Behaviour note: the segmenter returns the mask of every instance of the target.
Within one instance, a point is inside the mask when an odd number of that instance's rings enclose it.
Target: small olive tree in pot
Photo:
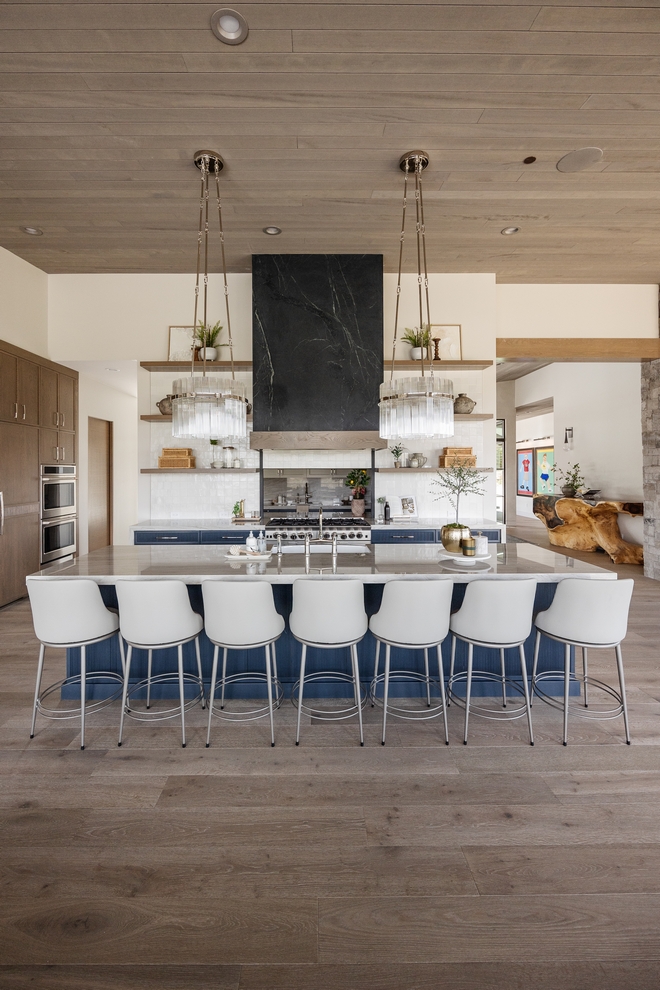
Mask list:
[[[460,463],[439,472],[437,478],[433,479],[433,483],[439,487],[439,492],[432,492],[436,500],[448,499],[455,512],[455,521],[442,527],[441,534],[441,540],[446,550],[455,553],[461,553],[461,541],[470,536],[470,528],[459,522],[460,498],[464,495],[471,494],[484,495],[483,480],[475,469]]]

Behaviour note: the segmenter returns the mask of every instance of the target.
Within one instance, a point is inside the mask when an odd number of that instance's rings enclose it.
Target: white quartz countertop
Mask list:
[[[169,531],[176,532],[190,530],[227,530],[246,531],[263,528],[267,523],[259,519],[236,523],[227,517],[214,519],[148,520],[136,524],[130,527],[131,531]],[[387,524],[371,523],[371,529],[377,530],[390,529],[408,529],[412,530],[439,529],[451,520],[436,517],[410,520],[396,519]],[[505,529],[504,523],[481,519],[469,519],[464,522],[471,530],[477,531],[481,529]],[[290,523],[302,526],[306,520],[307,516],[290,513]],[[323,525],[331,527],[332,521],[327,509]],[[317,513],[312,512],[309,517],[314,523]],[[346,518],[352,518],[346,513]]]
[[[227,559],[227,546],[121,546],[105,548],[67,562],[55,563],[33,576],[40,579],[90,577],[98,583],[112,585],[119,579],[158,579],[177,578],[193,585],[213,577],[241,579],[260,579],[275,584],[287,584],[307,575],[331,579],[356,578],[368,583],[381,583],[398,578],[433,577],[463,582],[486,576],[507,579],[535,578],[540,582],[554,582],[573,577],[610,580],[617,578],[615,573],[531,544],[492,544],[488,557],[480,560],[450,556],[438,543],[405,546],[379,545],[364,546],[364,553],[340,553],[333,563],[332,552],[313,554],[306,565],[305,553],[274,554],[269,561]]]

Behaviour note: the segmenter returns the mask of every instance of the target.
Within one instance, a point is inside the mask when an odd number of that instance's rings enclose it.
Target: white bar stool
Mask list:
[[[630,737],[621,644],[626,635],[629,609],[634,585],[633,579],[617,580],[590,580],[572,578],[559,581],[551,606],[536,616],[536,634],[532,680],[533,691],[547,704],[563,710],[563,746],[567,745],[569,714],[587,718],[612,719],[623,715],[626,743],[630,745]],[[615,650],[620,691],[588,675],[588,648]],[[539,648],[542,635],[564,644],[564,670],[537,672]],[[598,689],[615,699],[617,707],[609,709],[588,710],[588,685]],[[563,704],[540,688],[538,684],[546,680],[563,676]],[[582,648],[583,676],[570,673],[570,646]],[[569,704],[570,683],[582,683],[584,690],[584,706]]]
[[[362,694],[358,663],[357,644],[364,636],[369,625],[364,607],[364,594],[362,582],[355,580],[297,579],[293,585],[293,606],[289,621],[291,633],[302,645],[300,677],[292,689],[292,703],[298,707],[296,740],[299,746],[301,714],[328,720],[343,720],[358,714],[360,745],[364,745],[362,718],[362,709],[367,693]],[[333,710],[314,708],[303,703],[304,686],[321,681],[349,682],[353,684],[354,704],[346,708]],[[338,671],[322,671],[306,674],[307,647],[322,649],[350,648],[352,674]]]
[[[435,718],[441,713],[444,721],[445,743],[449,744],[445,687],[441,645],[448,633],[449,628],[453,583],[450,579],[428,579],[424,580],[395,580],[385,583],[380,610],[370,618],[369,627],[376,640],[374,675],[371,687],[372,703],[380,703],[376,693],[379,682],[383,684],[383,700],[382,744],[385,745],[386,723],[388,714],[398,718],[413,720]],[[388,697],[391,678],[422,682],[425,687],[427,708],[423,709],[406,708],[392,705]],[[408,650],[424,650],[424,674],[410,670],[390,670],[390,654],[392,646]],[[429,671],[429,651],[432,647],[437,650],[438,681],[432,681]],[[441,704],[431,707],[431,683],[439,685]],[[379,674],[380,643],[385,644],[385,666],[383,674]]]
[[[467,584],[463,603],[460,609],[452,615],[450,622],[452,639],[449,685],[449,697],[460,706],[465,705],[464,744],[468,741],[468,725],[470,712],[483,718],[511,720],[527,716],[530,745],[534,745],[529,687],[524,649],[524,643],[531,633],[536,579],[507,580],[477,579]],[[514,681],[507,681],[504,670],[499,674],[484,670],[473,671],[474,645],[499,650],[502,665],[505,650],[517,648],[519,652],[522,688]],[[474,705],[471,700],[473,677],[502,683],[504,704],[502,712]],[[456,643],[457,638],[468,644],[467,671],[454,674]],[[514,709],[505,710],[507,682],[524,695],[524,704]],[[465,702],[454,690],[455,683],[466,681],[466,695]]]
[[[275,609],[272,586],[264,582],[252,581],[209,580],[202,583],[206,635],[214,645],[214,652],[209,701],[208,725],[206,747],[210,745],[212,715],[231,721],[249,721],[270,716],[271,746],[275,746],[273,708],[280,706],[283,696],[282,687],[277,677],[273,678],[272,662],[275,663],[275,642],[285,629],[284,619]],[[262,682],[265,678],[269,703],[248,711],[230,712],[224,710],[226,686],[240,682]],[[265,648],[265,672],[248,671],[227,675],[228,650]],[[214,706],[220,646],[223,650],[220,712]],[[273,697],[273,679],[275,686],[275,701]]]
[[[99,711],[114,702],[122,693],[119,687],[108,697],[87,703],[87,685],[91,682],[115,681],[123,683],[123,676],[115,671],[97,671],[86,673],[86,647],[105,640],[118,634],[119,621],[117,615],[106,607],[97,584],[90,579],[36,579],[27,577],[27,588],[31,606],[35,634],[40,641],[40,647],[30,737],[34,737],[37,714],[56,719],[81,718],[81,751],[85,748],[85,715]],[[80,674],[67,677],[50,686],[40,693],[46,646],[64,649],[80,648]],[[80,705],[73,708],[48,708],[44,703],[46,698],[65,687],[80,682]],[[124,669],[123,642],[119,636],[121,660]]]
[[[182,746],[186,747],[185,724],[185,712],[200,701],[204,704],[204,693],[198,637],[203,625],[202,617],[192,610],[185,582],[177,580],[116,580],[116,590],[119,606],[119,622],[121,633],[128,645],[125,669],[118,745],[122,746],[124,719],[125,715],[139,721],[156,721],[181,716]],[[178,676],[180,702],[178,706],[146,715],[130,707],[130,697],[142,689],[148,680],[142,680],[128,690],[133,649],[158,650],[178,647],[177,672],[161,673],[149,679],[150,684],[163,684]],[[198,675],[183,672],[183,645],[193,639],[195,643]],[[185,681],[195,684],[199,690],[193,699],[185,700]]]

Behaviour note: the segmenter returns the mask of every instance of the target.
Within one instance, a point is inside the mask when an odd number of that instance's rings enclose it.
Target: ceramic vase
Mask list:
[[[454,413],[463,415],[472,413],[477,403],[469,397],[466,393],[459,393],[454,402]]]
[[[423,356],[426,361],[428,358],[428,348],[416,347],[411,347],[410,352],[410,359],[415,360],[421,361]]]
[[[206,360],[208,362],[215,362],[217,358],[217,349],[212,347],[203,347],[199,349],[198,356],[200,361]]]
[[[156,404],[160,412],[164,416],[168,416],[172,415],[172,401],[171,396],[167,395]]]
[[[365,499],[356,499],[354,498],[351,503],[351,507],[352,515],[358,517],[364,516],[365,512]]]
[[[575,496],[575,488],[569,485],[565,485],[561,488],[563,497],[572,498]]]

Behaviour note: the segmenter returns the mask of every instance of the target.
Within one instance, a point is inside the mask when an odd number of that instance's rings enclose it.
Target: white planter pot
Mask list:
[[[422,355],[426,361],[428,358],[428,348],[414,347],[410,347],[410,360],[417,360],[422,361]]]
[[[217,349],[212,347],[207,347],[205,348],[200,348],[199,353],[199,360],[202,361],[205,359],[212,362],[216,361],[217,357]]]

